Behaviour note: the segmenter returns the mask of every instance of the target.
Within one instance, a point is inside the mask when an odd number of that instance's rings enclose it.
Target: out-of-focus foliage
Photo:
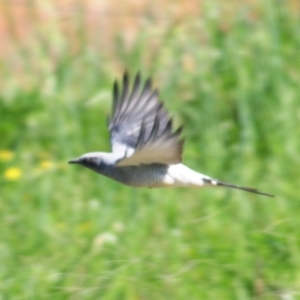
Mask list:
[[[0,258],[0,299],[196,299],[299,299],[300,258],[299,218],[300,112],[300,34],[299,19],[289,2],[276,0],[238,6],[228,0],[229,14],[217,0],[204,3],[202,13],[164,26],[164,32],[147,18],[131,47],[127,48],[122,36],[116,34],[112,52],[105,51],[105,45],[96,46],[84,38],[86,27],[79,27],[84,11],[75,18],[82,37],[79,50],[73,51],[69,36],[64,36],[56,26],[43,28],[24,46],[16,42],[14,50],[1,59],[0,108]],[[90,151],[110,151],[105,119],[110,112],[112,83],[115,77],[120,78],[125,68],[133,74],[140,68],[145,77],[151,75],[163,101],[174,116],[176,124],[185,123],[185,163],[196,170],[229,182],[252,186],[276,195],[274,199],[233,190],[217,189],[180,189],[176,190],[136,189],[123,186],[80,167],[66,165],[69,159]]]

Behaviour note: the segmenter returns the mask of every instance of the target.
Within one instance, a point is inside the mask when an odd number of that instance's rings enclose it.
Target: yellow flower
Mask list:
[[[4,173],[4,177],[8,180],[13,181],[17,180],[22,176],[22,172],[21,169],[20,169],[16,167],[10,167],[12,168],[8,168]]]
[[[93,224],[90,222],[84,222],[82,223],[77,226],[77,230],[79,233],[83,233],[91,231],[93,228]]]
[[[0,161],[7,161],[11,160],[14,156],[14,153],[8,150],[0,150]]]
[[[53,167],[53,163],[52,162],[48,160],[46,160],[42,161],[39,165],[40,169],[47,170]]]

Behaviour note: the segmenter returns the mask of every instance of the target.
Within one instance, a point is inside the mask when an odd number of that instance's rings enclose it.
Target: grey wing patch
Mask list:
[[[118,161],[117,165],[122,166],[157,163],[164,164],[176,164],[182,161],[181,154],[182,156],[183,141],[179,141],[179,136],[181,132],[181,128],[174,132],[172,130],[172,122],[166,110],[163,105],[159,100],[157,90],[153,90],[151,86],[151,80],[149,79],[142,86],[139,72],[135,77],[132,89],[130,89],[130,84],[128,75],[126,72],[123,78],[123,86],[121,92],[116,81],[114,85],[113,96],[113,113],[109,124],[109,128],[111,137],[112,151],[119,155],[121,154],[123,158]]]

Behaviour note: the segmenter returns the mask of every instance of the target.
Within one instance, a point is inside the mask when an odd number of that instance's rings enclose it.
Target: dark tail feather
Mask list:
[[[210,179],[206,179],[204,180],[208,182],[207,183],[218,186],[223,186],[238,189],[243,190],[249,192],[258,194],[270,197],[274,197],[274,195],[269,194],[261,192],[254,188],[239,186],[228,183],[223,182],[218,180]]]

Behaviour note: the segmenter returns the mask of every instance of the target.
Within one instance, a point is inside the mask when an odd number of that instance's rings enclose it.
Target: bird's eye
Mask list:
[[[92,160],[91,159],[90,157],[86,157],[83,159],[83,163],[88,163]]]

